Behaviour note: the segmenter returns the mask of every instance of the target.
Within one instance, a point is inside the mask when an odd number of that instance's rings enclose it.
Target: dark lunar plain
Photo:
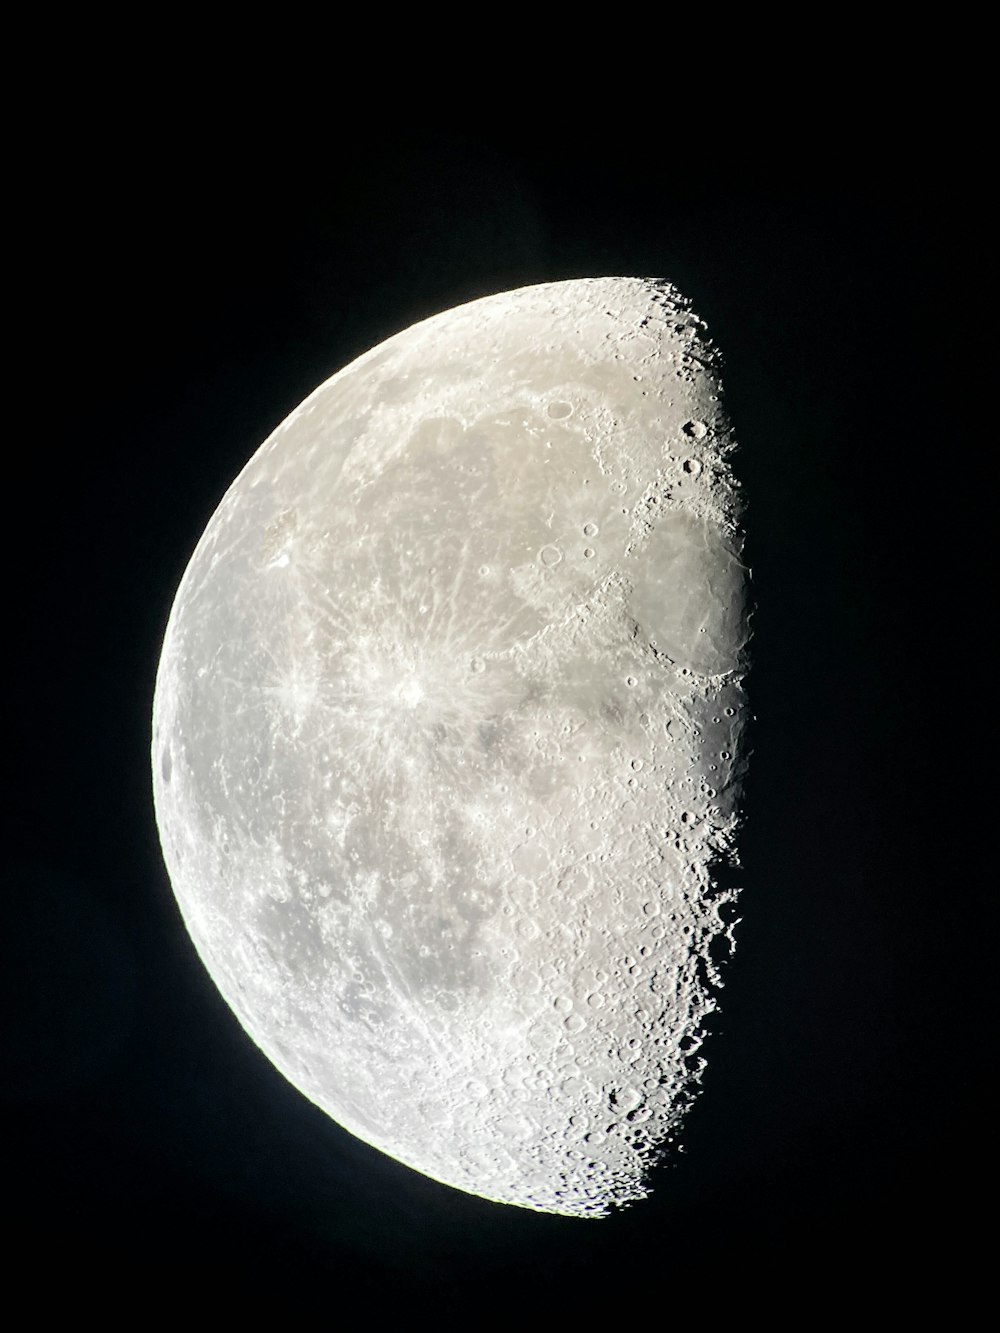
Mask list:
[[[831,1307],[890,1316],[918,1307],[956,1310],[982,1259],[974,1221],[987,1160],[983,840],[989,808],[956,747],[989,713],[984,630],[958,604],[982,556],[952,543],[965,505],[981,487],[983,439],[959,422],[959,408],[985,391],[967,327],[986,257],[965,225],[944,142],[824,141],[814,162],[788,146],[690,171],[669,151],[557,130],[336,135],[327,158],[285,156],[280,144],[159,129],[133,154],[109,122],[77,133],[68,122],[25,206],[34,327],[29,343],[31,421],[7,459],[14,682],[7,699],[16,777],[9,789],[3,985],[11,991],[0,1057],[8,1156],[3,1193],[13,1271],[102,1300],[139,1283],[142,1309],[208,1292],[237,1307],[275,1294],[288,1314],[406,1320],[437,1311],[443,1327],[594,1312],[604,1300],[617,1324],[746,1306],[808,1326]],[[320,381],[395,331],[458,302],[529,283],[606,274],[665,276],[693,301],[726,357],[727,403],[738,434],[757,615],[750,692],[755,721],[743,836],[742,919],[683,1152],[655,1171],[651,1198],[599,1223],[487,1204],[421,1177],[349,1136],[286,1083],[249,1041],[207,977],[183,928],[162,863],[152,809],[148,756],[153,682],[166,618],[188,557],[229,483],[264,438]],[[946,570],[959,548],[965,575]]]

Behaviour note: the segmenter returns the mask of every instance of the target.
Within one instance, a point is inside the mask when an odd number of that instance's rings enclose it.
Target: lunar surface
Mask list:
[[[225,495],[188,564],[169,618],[153,703],[154,802],[166,863],[187,928],[210,974],[251,1037],[292,1084],[354,1135],[429,1177],[491,1200],[572,1216],[597,1217],[647,1194],[649,1167],[671,1142],[700,1081],[706,1018],[718,1002],[718,960],[731,949],[734,890],[723,888],[720,867],[735,863],[748,627],[738,485],[728,465],[735,443],[721,405],[717,352],[686,299],[662,281],[605,277],[541,285],[487,297],[432,317],[392,337],[320,385],[258,449]]]

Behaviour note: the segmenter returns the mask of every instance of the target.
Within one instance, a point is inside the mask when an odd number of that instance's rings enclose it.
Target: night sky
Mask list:
[[[984,709],[983,661],[940,553],[962,497],[975,492],[979,438],[959,430],[958,407],[983,368],[953,372],[982,258],[970,233],[956,238],[953,182],[931,143],[914,152],[824,146],[820,162],[749,152],[697,172],[610,136],[422,131],[333,145],[324,159],[283,155],[278,144],[155,134],[140,153],[68,125],[25,213],[42,261],[26,260],[34,319],[28,375],[29,428],[7,453],[10,535],[6,584],[16,624],[8,714],[14,735],[4,932],[7,1014],[0,1057],[9,1162],[3,1197],[19,1254],[42,1271],[116,1288],[124,1272],[183,1299],[205,1283],[335,1317],[346,1300],[385,1316],[427,1311],[475,1323],[474,1311],[585,1312],[606,1285],[667,1314],[659,1289],[799,1310],[804,1327],[831,1302],[875,1291],[890,1312],[923,1292],[961,1289],[963,1265],[976,1266],[967,1231],[984,1153],[982,906],[975,783],[954,757],[955,707]],[[229,483],[268,433],[323,379],[387,336],[459,302],[533,282],[612,274],[666,277],[692,299],[726,357],[727,404],[738,433],[755,597],[754,723],[737,951],[708,1046],[704,1092],[687,1119],[684,1152],[655,1172],[653,1196],[603,1222],[579,1222],[486,1203],[425,1179],[352,1138],[296,1092],[255,1049],[208,979],[183,928],[159,853],[148,767],[151,699],[162,633],[185,563]],[[956,851],[944,878],[933,862],[950,843]]]

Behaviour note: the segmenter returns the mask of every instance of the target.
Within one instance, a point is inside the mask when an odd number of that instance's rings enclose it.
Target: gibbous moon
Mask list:
[[[735,443],[720,400],[717,353],[687,301],[665,282],[600,277],[541,285],[487,297],[439,314],[392,337],[323,383],[269,436],[230,487],[190,559],[169,618],[153,703],[154,802],[166,863],[187,928],[211,976],[253,1040],[292,1084],[354,1135],[431,1178],[494,1201],[574,1216],[598,1216],[646,1195],[648,1169],[672,1139],[699,1083],[704,1025],[721,980],[714,959],[730,949],[733,890],[722,889],[717,868],[735,859],[748,628],[738,486],[728,464]]]

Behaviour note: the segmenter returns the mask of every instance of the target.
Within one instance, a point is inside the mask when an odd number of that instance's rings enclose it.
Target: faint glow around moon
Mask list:
[[[569,1215],[598,1216],[645,1195],[649,1166],[674,1136],[699,1081],[704,1024],[721,983],[711,945],[732,940],[716,867],[735,858],[748,628],[738,486],[728,464],[735,445],[720,400],[717,353],[687,301],[665,282],[610,277],[548,284],[490,296],[430,318],[389,339],[322,384],[263,444],[230,487],[192,556],[169,617],[153,707],[154,798],[165,859],[184,919],[206,967],[248,1033],[288,1080],[355,1135],[430,1177],[492,1200]]]

